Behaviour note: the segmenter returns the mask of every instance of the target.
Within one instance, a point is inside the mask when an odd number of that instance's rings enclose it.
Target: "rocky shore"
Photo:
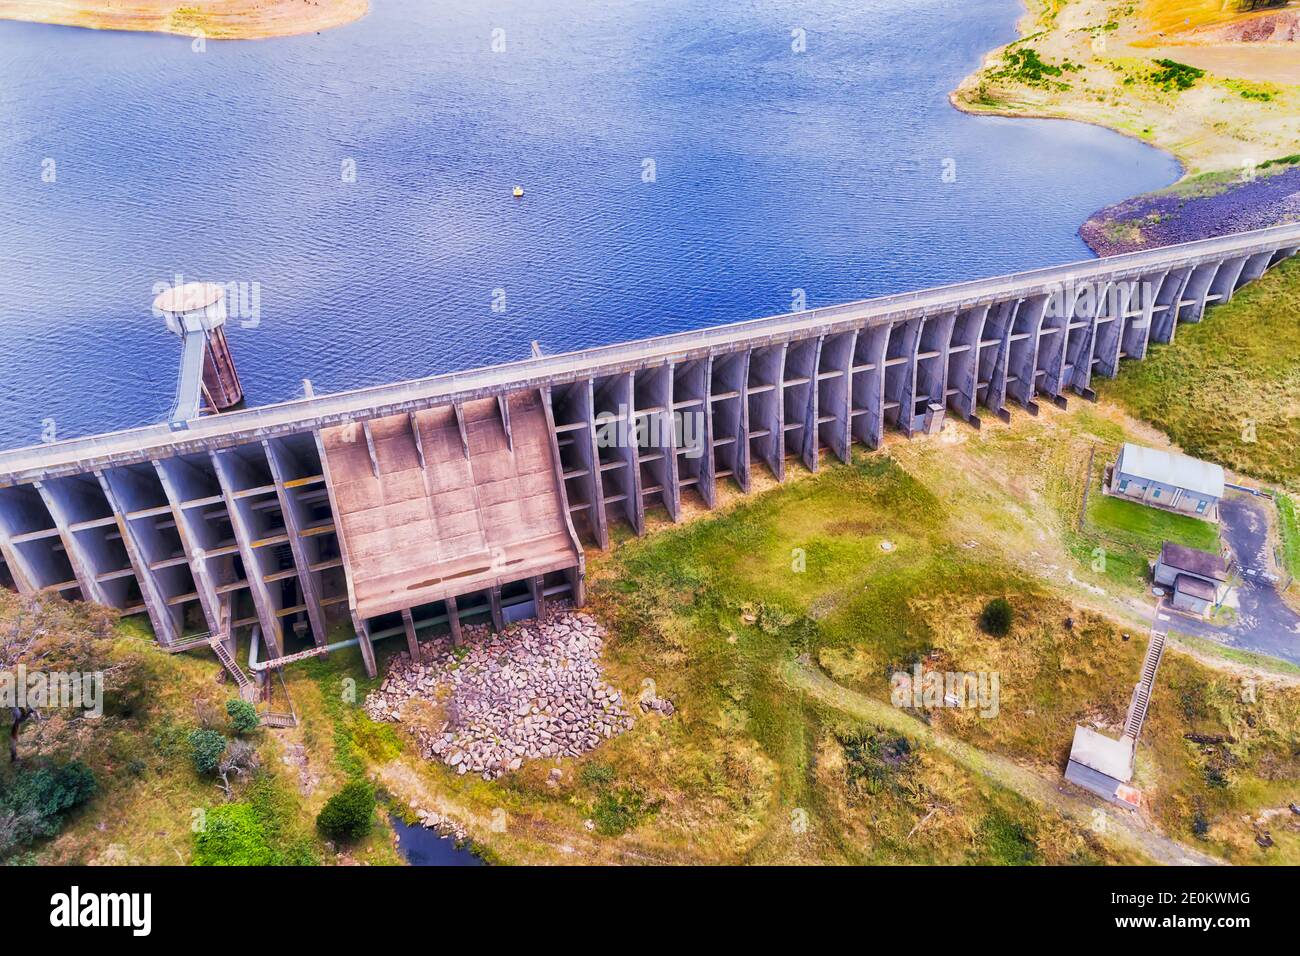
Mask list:
[[[408,721],[423,757],[442,761],[460,774],[476,773],[488,781],[520,768],[528,760],[580,755],[634,726],[621,692],[604,681],[600,661],[605,631],[590,615],[560,608],[541,621],[527,621],[494,635],[488,628],[465,628],[463,648],[454,648],[446,638],[421,644],[421,660],[412,660],[406,652],[395,658],[380,688],[367,697],[364,709],[373,719],[407,724],[409,703],[420,700],[433,707],[441,719],[432,728],[422,721]]]
[[[1079,229],[1082,239],[1100,256],[1114,255],[1300,221],[1300,156],[1293,163],[1274,163],[1255,170],[1253,177],[1237,173],[1200,177],[1163,190],[1134,197],[1107,207],[1090,216]]]

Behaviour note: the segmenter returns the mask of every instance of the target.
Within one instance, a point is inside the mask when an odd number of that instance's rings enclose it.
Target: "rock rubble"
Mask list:
[[[446,638],[422,644],[420,662],[403,653],[396,658],[380,688],[367,697],[364,710],[374,719],[401,723],[403,704],[418,698],[443,706],[446,720],[438,730],[414,728],[419,749],[425,758],[441,760],[461,774],[477,773],[487,781],[519,768],[528,760],[580,755],[633,726],[634,719],[626,708],[622,693],[604,682],[599,660],[605,632],[588,614],[563,609],[540,621],[523,622],[498,634],[465,628],[463,648],[454,649]]]

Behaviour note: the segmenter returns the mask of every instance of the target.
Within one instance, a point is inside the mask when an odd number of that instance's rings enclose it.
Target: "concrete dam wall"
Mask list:
[[[1122,359],[1143,359],[1151,342],[1171,342],[1177,329],[1300,249],[1300,224],[582,351],[139,428],[0,453],[0,583],[24,592],[47,589],[147,616],[163,649],[199,647],[205,635],[258,630],[272,666],[355,639],[372,674],[374,640],[403,635],[414,650],[422,631],[460,633],[461,624],[503,625],[543,610],[548,599],[582,601],[583,543],[606,548],[616,523],[642,533],[647,508],[661,507],[676,521],[688,495],[712,508],[722,482],[747,492],[756,468],[782,479],[790,459],[814,471],[827,454],[846,461],[854,441],[875,449],[886,432],[937,431],[950,416],[977,428],[985,413],[1007,419],[1012,405],[1034,412],[1043,398],[1063,405],[1070,394],[1091,397],[1093,376],[1114,376]]]

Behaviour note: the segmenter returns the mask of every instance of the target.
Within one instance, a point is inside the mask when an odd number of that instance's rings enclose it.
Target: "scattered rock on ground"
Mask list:
[[[642,711],[647,713],[652,712],[658,713],[665,717],[671,717],[675,712],[675,707],[672,701],[666,698],[655,696],[645,696],[640,700],[640,704]]]

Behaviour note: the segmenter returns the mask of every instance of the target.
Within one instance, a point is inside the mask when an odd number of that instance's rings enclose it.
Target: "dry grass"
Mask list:
[[[1277,76],[1261,73],[1257,64],[1248,77],[1231,71],[1232,58],[1219,57],[1209,73],[1188,89],[1165,88],[1157,80],[1159,58],[1185,59],[1179,46],[1173,50],[1152,48],[1149,26],[1129,0],[1074,0],[1067,4],[1033,0],[1020,26],[1022,39],[989,54],[980,70],[965,79],[951,97],[956,107],[972,112],[1069,118],[1106,126],[1162,148],[1180,158],[1188,175],[1217,170],[1241,170],[1245,164],[1289,154],[1300,137],[1300,87],[1294,74],[1294,57],[1277,57]],[[1239,79],[1277,83],[1266,100],[1243,97]],[[1010,58],[1031,49],[1050,72],[1016,69]],[[1242,61],[1263,62],[1249,44],[1228,44],[1229,50],[1240,48]]]
[[[251,39],[311,33],[353,22],[368,12],[368,0],[323,0],[307,4],[299,0],[190,0],[180,5],[172,0],[127,0],[121,3],[102,0],[0,0],[0,18],[99,29],[162,32],[215,39]]]
[[[1225,24],[1255,17],[1255,13],[1242,11],[1235,2],[1225,2],[1221,0],[1143,0],[1139,8],[1139,15],[1151,33],[1183,33],[1207,26]]]

